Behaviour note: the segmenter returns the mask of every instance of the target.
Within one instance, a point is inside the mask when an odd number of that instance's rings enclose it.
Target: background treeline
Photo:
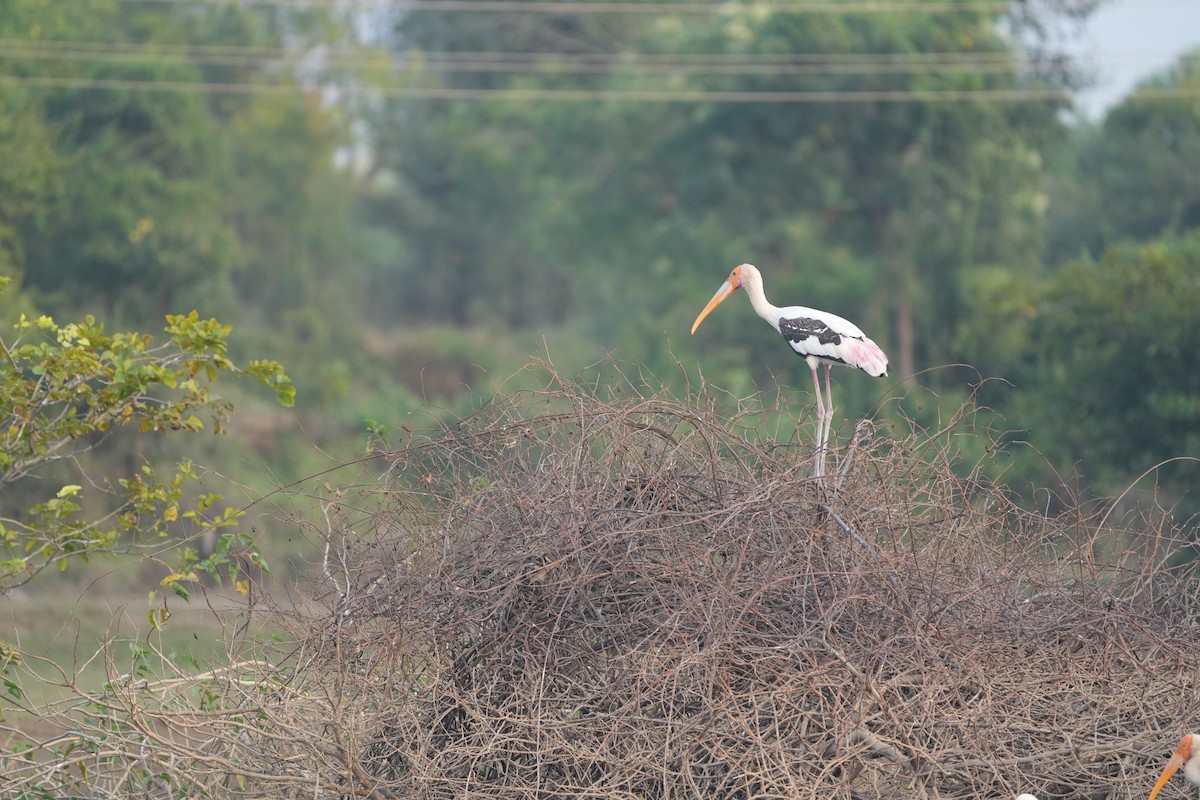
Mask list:
[[[693,339],[688,325],[732,265],[748,260],[763,269],[771,298],[825,308],[857,320],[892,356],[892,382],[844,376],[836,398],[842,418],[878,411],[928,421],[963,402],[981,375],[1007,379],[986,384],[981,398],[1018,446],[997,468],[1021,493],[1044,487],[1114,494],[1156,462],[1200,452],[1200,58],[1186,58],[1093,124],[1070,115],[1069,91],[1088,79],[1049,46],[1092,6],[1065,1],[912,13],[788,13],[717,3],[700,14],[401,11],[387,3],[343,9],[314,5],[10,0],[0,14],[0,271],[20,278],[4,304],[67,318],[93,312],[111,328],[160,329],[163,315],[195,309],[234,325],[233,348],[282,361],[297,384],[297,415],[245,398],[231,442],[191,457],[241,480],[284,482],[362,450],[366,419],[392,425],[426,402],[449,416],[470,409],[539,351],[567,372],[613,353],[681,389],[696,372],[739,395],[780,382],[806,390],[807,374],[745,306],[722,311]],[[1188,513],[1197,467],[1186,460],[1166,466],[1149,488]]]

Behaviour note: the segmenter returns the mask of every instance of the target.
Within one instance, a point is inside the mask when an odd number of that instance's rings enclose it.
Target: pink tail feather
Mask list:
[[[848,365],[861,369],[875,377],[882,377],[887,375],[888,360],[886,354],[871,340],[867,338],[849,340],[849,354]]]

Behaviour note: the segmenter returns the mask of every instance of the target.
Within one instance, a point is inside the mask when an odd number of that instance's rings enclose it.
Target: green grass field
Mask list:
[[[19,648],[22,662],[10,666],[6,677],[20,687],[20,699],[6,693],[0,701],[0,719],[18,726],[31,717],[30,710],[65,701],[78,692],[97,692],[112,678],[133,670],[137,652],[153,651],[149,658],[150,666],[168,675],[171,663],[189,672],[198,673],[228,663],[227,649],[240,622],[236,605],[231,601],[210,599],[212,606],[197,594],[189,604],[174,596],[169,600],[170,616],[158,631],[149,620],[148,594],[154,583],[141,580],[136,569],[128,567],[103,575],[83,585],[62,578],[37,583],[0,599],[0,637]]]

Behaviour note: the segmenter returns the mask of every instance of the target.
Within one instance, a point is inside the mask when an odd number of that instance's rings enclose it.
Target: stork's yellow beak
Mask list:
[[[1154,800],[1160,791],[1191,755],[1191,736],[1184,736],[1179,743],[1173,755],[1153,788],[1148,800]]]
[[[722,302],[740,286],[739,274],[739,268],[735,267],[728,278],[721,286],[695,320],[691,329],[692,335],[705,318]]]

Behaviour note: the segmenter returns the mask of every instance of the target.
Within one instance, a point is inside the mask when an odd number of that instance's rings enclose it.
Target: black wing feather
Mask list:
[[[805,318],[794,318],[792,319],[780,319],[779,324],[780,333],[791,343],[798,344],[809,338],[816,338],[821,345],[839,345],[844,337],[819,319]]]

